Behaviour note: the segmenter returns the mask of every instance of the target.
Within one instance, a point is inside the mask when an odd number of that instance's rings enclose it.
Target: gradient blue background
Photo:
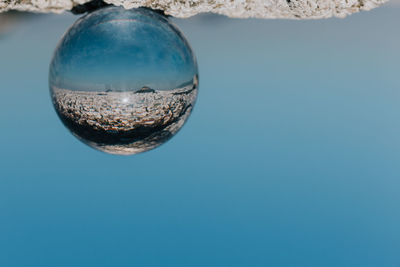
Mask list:
[[[69,133],[57,118],[50,101],[47,82],[48,66],[53,50],[62,34],[77,18],[71,15],[47,15],[24,21],[0,40],[0,74],[1,86],[0,109],[0,266],[400,266],[400,52],[400,8],[385,7],[346,18],[311,21],[259,20],[239,20],[207,15],[186,20],[175,20],[187,37],[197,55],[200,74],[200,90],[197,104],[189,121],[172,140],[155,150],[131,157],[112,156],[94,150],[82,144]]]

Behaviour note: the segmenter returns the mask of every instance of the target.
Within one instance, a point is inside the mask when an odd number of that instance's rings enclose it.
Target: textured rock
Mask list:
[[[154,148],[164,143],[178,132],[190,114],[197,96],[197,81],[193,85],[166,91],[160,91],[143,88],[137,91],[117,92],[107,92],[74,91],[52,87],[53,103],[60,118],[73,134],[85,143],[99,150],[109,153],[126,155],[140,153]]]
[[[279,18],[304,19],[311,18],[315,19],[333,17],[342,17],[359,11],[372,9],[386,2],[388,0],[105,0],[105,2],[119,6],[121,5],[129,9],[144,6],[156,9],[163,10],[166,14],[182,18],[190,17],[199,13],[208,12],[222,14],[230,17],[243,18],[253,17],[258,18]],[[70,10],[75,6],[86,3],[89,0],[0,0],[0,12],[12,9],[17,10],[43,12],[61,12],[65,10]]]

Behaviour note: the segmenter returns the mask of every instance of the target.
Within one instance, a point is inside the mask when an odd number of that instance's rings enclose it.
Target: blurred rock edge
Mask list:
[[[186,18],[201,13],[209,12],[224,15],[235,18],[267,18],[271,19],[275,18],[294,19],[316,19],[334,17],[338,17],[342,18],[350,14],[361,11],[370,10],[381,5],[388,0],[149,0],[104,0],[105,4],[112,4],[118,6],[122,6],[127,9],[142,7],[146,7],[157,10],[162,10],[165,14],[180,18]],[[4,12],[10,10],[14,10],[36,12],[51,12],[60,13],[64,11],[74,9],[81,13],[85,12],[85,4],[92,1],[80,0],[0,0],[0,12]],[[96,4],[100,1],[96,0]]]

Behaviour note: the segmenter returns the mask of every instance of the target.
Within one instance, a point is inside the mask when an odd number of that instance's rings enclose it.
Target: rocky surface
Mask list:
[[[89,145],[105,152],[116,154],[133,154],[142,152],[156,147],[163,143],[175,134],[182,126],[192,110],[197,94],[197,88],[189,87],[167,91],[105,92],[72,91],[66,89],[52,88],[54,106],[63,123],[70,129],[73,134]]]
[[[364,10],[369,10],[379,6],[388,0],[105,0],[106,3],[122,6],[129,9],[139,7],[148,7],[159,10],[163,10],[167,15],[171,15],[176,17],[185,18],[204,12],[209,12],[221,14],[231,17],[242,18],[254,17],[255,18],[277,18],[300,19],[313,19],[333,17],[344,17],[350,14]],[[65,10],[70,10],[74,7],[89,2],[88,0],[0,0],[0,12],[12,9],[16,10],[46,12],[61,12]]]

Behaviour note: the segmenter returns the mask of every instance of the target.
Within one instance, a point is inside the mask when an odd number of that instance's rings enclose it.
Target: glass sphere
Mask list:
[[[134,154],[152,149],[167,141],[181,128],[191,112],[196,100],[198,88],[198,70],[195,57],[188,43],[180,31],[165,17],[151,10],[142,8],[129,10],[119,7],[106,7],[82,17],[66,32],[57,47],[50,65],[49,84],[55,110],[66,127],[83,142],[99,150],[114,154]]]

